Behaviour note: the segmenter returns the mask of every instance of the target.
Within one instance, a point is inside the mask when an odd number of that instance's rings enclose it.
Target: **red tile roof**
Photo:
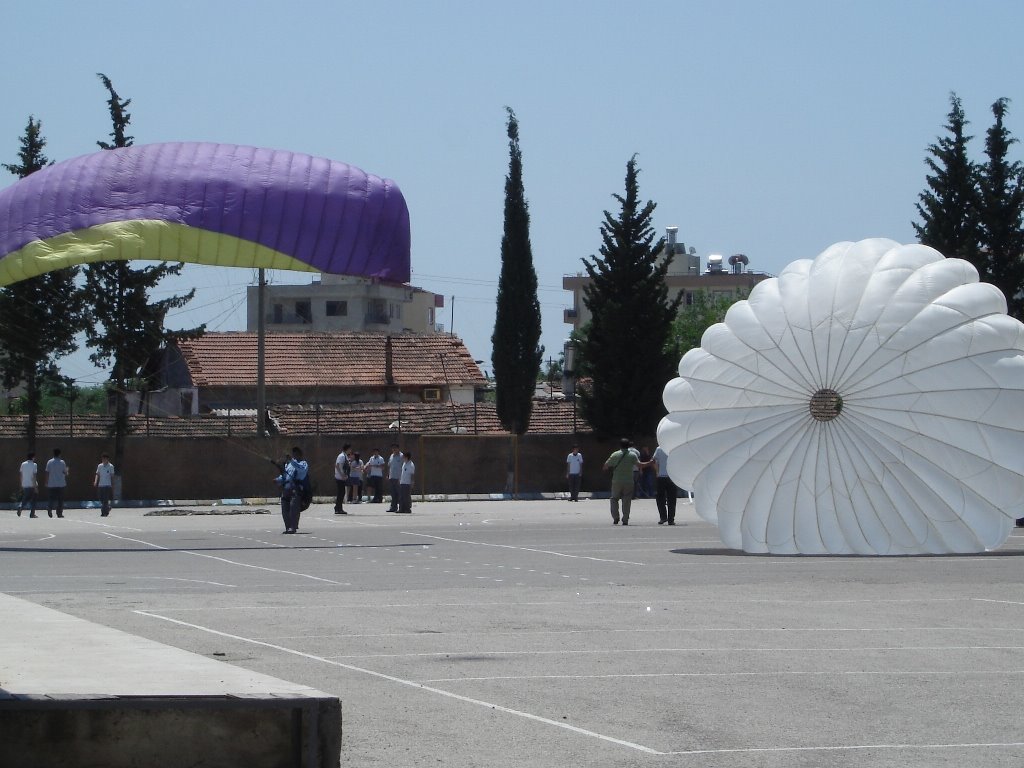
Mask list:
[[[267,333],[265,347],[265,381],[268,386],[352,387],[385,387],[386,334],[361,332],[326,332],[322,333]],[[483,385],[487,382],[460,338],[442,334],[391,334],[393,385],[410,387],[441,386],[447,382],[453,385]],[[189,369],[194,385],[202,387],[231,386],[256,386],[257,334],[247,332],[210,332],[196,339],[178,342],[178,346]]]

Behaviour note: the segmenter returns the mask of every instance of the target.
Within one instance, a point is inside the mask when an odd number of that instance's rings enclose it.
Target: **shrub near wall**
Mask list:
[[[375,446],[387,457],[392,441],[412,451],[417,468],[415,494],[499,494],[513,492],[521,496],[566,491],[565,458],[575,442],[584,455],[583,495],[608,491],[609,479],[600,466],[617,445],[617,441],[599,441],[590,435],[526,435],[522,436],[420,435],[376,433],[341,436],[314,435],[261,438],[253,436],[190,438],[128,437],[122,468],[122,498],[130,500],[209,500],[272,497],[279,492],[274,480],[278,471],[270,460],[282,461],[294,444],[301,447],[310,465],[317,496],[333,497],[335,490],[333,470],[335,458],[346,441],[367,458]],[[101,453],[113,451],[112,441],[101,438],[37,439],[36,460],[39,466],[41,497],[45,498],[45,464],[57,446],[71,469],[66,499],[70,502],[97,498],[92,482]],[[20,491],[18,469],[27,451],[24,439],[0,439],[0,497],[9,502]],[[636,444],[654,447],[657,442],[638,439]]]

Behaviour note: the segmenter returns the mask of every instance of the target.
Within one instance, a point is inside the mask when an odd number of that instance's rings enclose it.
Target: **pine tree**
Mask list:
[[[637,176],[638,172],[635,155],[626,165],[625,196],[613,195],[622,208],[616,217],[606,210],[601,228],[602,245],[597,256],[582,259],[591,280],[584,290],[584,302],[593,318],[578,339],[580,373],[593,379],[589,387],[580,387],[582,413],[600,437],[628,437],[632,435],[653,435],[664,410],[661,396],[679,361],[671,340],[671,325],[681,301],[680,294],[670,300],[664,278],[675,254],[658,263],[659,253],[664,250],[664,238],[655,241],[651,218],[656,205],[650,201],[640,207]]]
[[[988,280],[988,265],[979,248],[980,233],[978,219],[980,202],[977,184],[977,167],[968,157],[967,148],[972,137],[964,134],[968,124],[959,97],[951,92],[946,136],[941,137],[927,149],[930,155],[925,162],[932,173],[926,177],[928,188],[919,195],[919,202],[916,207],[922,222],[913,224],[920,242],[936,249],[946,256],[967,259],[978,269],[982,280]]]
[[[1001,289],[1006,297],[1009,315],[1024,320],[1024,211],[1024,168],[1020,162],[1007,160],[1009,147],[1016,142],[1004,124],[1008,100],[1002,97],[991,106],[995,121],[986,134],[985,149],[987,160],[979,166],[978,181],[980,192],[980,243],[988,265],[988,280]]]
[[[510,152],[509,171],[505,181],[504,230],[501,246],[501,270],[499,280],[495,324],[492,336],[492,363],[495,380],[496,412],[504,428],[514,434],[524,434],[529,426],[536,380],[544,349],[539,343],[541,332],[541,319],[529,232],[529,213],[522,180],[522,159],[519,142],[518,122],[512,109],[506,107],[508,114],[507,132]]]
[[[5,387],[9,389],[23,383],[26,389],[24,404],[28,417],[27,436],[30,449],[34,449],[38,421],[45,385],[57,381],[56,360],[78,349],[74,338],[84,325],[82,292],[75,284],[79,269],[74,267],[46,273],[14,283],[0,290],[0,373]],[[3,164],[4,169],[22,179],[51,164],[43,153],[46,143],[41,131],[41,122],[30,116],[21,143],[18,164]]]
[[[95,350],[89,358],[98,365],[112,364],[110,380],[115,401],[114,446],[113,462],[117,473],[121,473],[124,451],[124,439],[128,432],[128,419],[126,393],[130,385],[146,385],[138,377],[139,371],[154,353],[164,344],[178,339],[195,337],[205,330],[204,326],[184,331],[167,331],[164,326],[167,313],[188,303],[194,295],[195,291],[154,302],[149,302],[149,292],[166,276],[180,274],[183,264],[170,265],[165,263],[134,269],[125,261],[106,261],[88,265],[86,272],[86,285],[93,324],[87,328],[87,345]],[[103,149],[110,150],[131,146],[134,138],[125,133],[132,117],[127,109],[132,100],[121,100],[107,75],[97,73],[110,97],[107,103],[112,122],[111,143],[100,141],[96,143]]]

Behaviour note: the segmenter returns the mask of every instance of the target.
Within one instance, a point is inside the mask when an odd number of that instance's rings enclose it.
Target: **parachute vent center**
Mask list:
[[[820,422],[830,421],[838,417],[842,411],[843,403],[842,397],[835,391],[831,389],[823,388],[814,393],[810,400],[809,407],[810,415],[816,420]]]

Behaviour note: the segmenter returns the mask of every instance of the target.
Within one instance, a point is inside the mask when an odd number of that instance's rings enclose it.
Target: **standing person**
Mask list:
[[[678,492],[678,488],[668,475],[668,453],[659,445],[655,451],[652,459],[656,475],[656,503],[659,514],[659,524],[675,525],[675,517]]]
[[[21,493],[17,513],[19,518],[27,501],[30,506],[30,518],[36,518],[36,503],[38,483],[37,474],[38,468],[34,458],[34,452],[28,452],[26,460],[19,466],[19,474]]]
[[[640,461],[639,492],[636,494],[637,498],[654,498],[656,489],[656,470],[653,464],[653,455],[649,447],[644,446],[640,452]]]
[[[335,514],[348,514],[344,510],[344,504],[350,470],[350,467],[347,454],[351,444],[345,443],[336,459],[334,470],[334,475],[336,482],[336,489]]]
[[[383,493],[384,471],[386,461],[378,448],[374,448],[371,455],[365,465],[365,471],[367,474],[367,481],[373,492],[372,503],[381,503],[383,499]]]
[[[48,491],[47,502],[47,509],[48,517],[53,517],[53,505],[56,501],[56,518],[63,518],[64,504],[64,493],[66,488],[69,469],[66,463],[61,457],[61,449],[55,448],[53,452],[53,457],[47,462],[45,469],[47,476],[47,487]]]
[[[578,497],[581,485],[583,461],[583,456],[579,450],[578,445],[574,445],[571,452],[566,459],[567,470],[566,475],[568,482],[571,502],[578,502]]]
[[[401,469],[399,484],[400,486],[400,503],[398,513],[411,513],[412,495],[412,486],[414,481],[415,467],[410,450],[402,453],[403,461]]]
[[[390,498],[390,506],[388,510],[389,513],[395,513],[399,512],[400,483],[401,469],[403,461],[398,444],[391,444],[391,454],[388,460],[388,478]]]
[[[626,437],[620,441],[620,449],[612,453],[603,465],[603,469],[612,471],[611,492],[610,501],[613,524],[618,524],[620,519],[619,508],[619,501],[623,502],[621,518],[623,526],[628,524],[634,485],[634,472],[639,462],[639,456],[631,447],[631,443]]]
[[[111,508],[111,504],[113,497],[113,480],[115,472],[115,467],[111,464],[107,453],[101,454],[101,462],[97,467],[94,479],[94,486],[98,491],[99,499],[101,506],[101,517],[108,516]]]
[[[277,480],[281,485],[282,489],[281,504],[282,515],[285,526],[284,534],[296,534],[302,508],[302,485],[308,480],[308,464],[303,458],[303,454],[299,446],[294,446],[290,458],[284,466],[282,473]]]
[[[349,481],[349,501],[356,504],[361,503],[363,479],[364,463],[361,459],[359,452],[354,452],[349,455],[350,468]]]

